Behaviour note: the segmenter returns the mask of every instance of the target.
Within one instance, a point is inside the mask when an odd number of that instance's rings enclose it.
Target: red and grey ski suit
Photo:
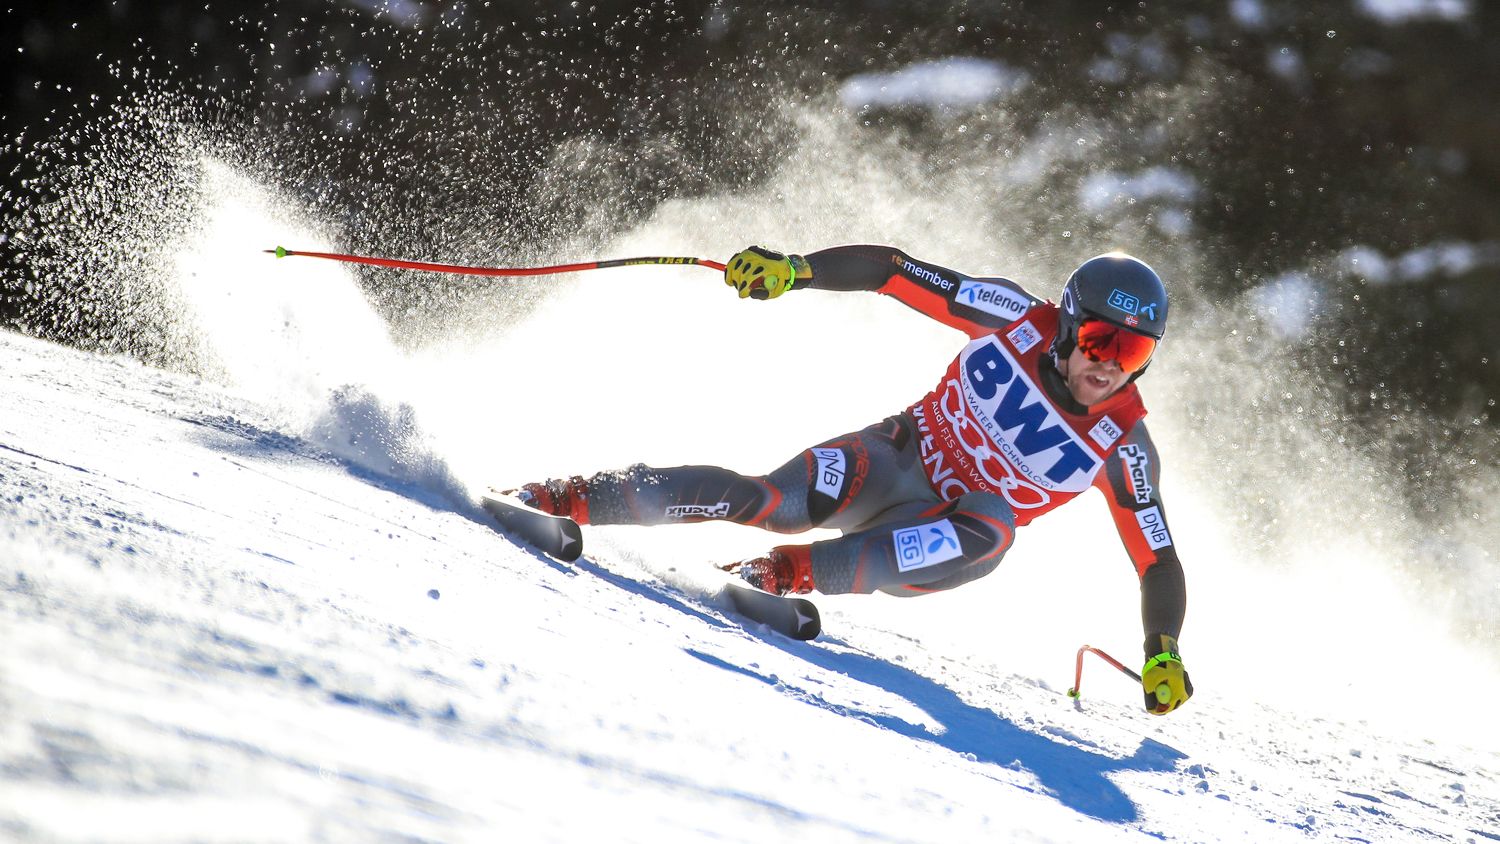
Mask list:
[[[843,530],[842,537],[779,550],[810,555],[816,589],[827,594],[877,591],[915,596],[955,587],[992,572],[1014,540],[1014,531],[1092,487],[1100,488],[1141,583],[1143,625],[1149,640],[1158,633],[1178,637],[1187,603],[1184,580],[1159,493],[1159,459],[1142,420],[1146,412],[1134,383],[1091,408],[1076,404],[1049,353],[1057,328],[1058,309],[1005,278],[975,278],[916,260],[889,246],[844,246],[809,254],[813,277],[797,288],[884,293],[972,338],[931,391],[903,411],[868,427],[810,447],[767,476],[746,476],[715,466],[656,468],[639,465],[589,479],[589,515],[593,524],[657,524],[722,519],[790,534],[821,526]]]

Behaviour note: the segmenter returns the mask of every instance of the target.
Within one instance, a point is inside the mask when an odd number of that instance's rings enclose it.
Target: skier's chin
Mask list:
[[[1090,406],[1095,405],[1105,400],[1115,393],[1123,384],[1109,378],[1090,373],[1084,373],[1072,378],[1068,379],[1070,391],[1075,401],[1084,406]]]

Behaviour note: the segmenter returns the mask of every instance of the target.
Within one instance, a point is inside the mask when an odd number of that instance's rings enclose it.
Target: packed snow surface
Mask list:
[[[1278,663],[1336,657],[1255,629],[1241,632],[1269,644],[1259,662],[1218,668],[1200,659],[1199,696],[1167,719],[1144,714],[1137,687],[1097,662],[1087,666],[1081,704],[1068,699],[1073,654],[1044,635],[1034,645],[997,620],[1005,639],[970,639],[966,650],[932,646],[904,630],[905,602],[875,598],[824,599],[826,637],[801,644],[743,624],[715,601],[706,560],[685,558],[693,577],[630,551],[646,530],[595,531],[593,552],[574,566],[543,559],[496,532],[428,462],[393,458],[378,473],[306,438],[285,434],[263,405],[213,383],[0,333],[0,838],[29,841],[381,840],[854,841],[1052,840],[1063,841],[1500,841],[1494,733],[1433,739],[1319,711],[1295,689],[1276,688]],[[320,426],[326,442],[368,443],[365,453],[402,452],[402,413],[366,395],[337,394]],[[1440,719],[1460,680],[1411,671],[1410,718]],[[1263,678],[1261,697],[1224,695],[1212,678],[1233,671]],[[1007,668],[1034,647],[1046,648],[1046,675]]]

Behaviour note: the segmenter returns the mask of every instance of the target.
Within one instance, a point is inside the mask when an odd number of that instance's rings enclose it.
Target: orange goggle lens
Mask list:
[[[1101,320],[1087,319],[1082,322],[1078,330],[1077,344],[1080,351],[1091,360],[1098,362],[1117,361],[1124,372],[1133,373],[1144,367],[1154,352],[1157,342],[1150,337],[1132,332]]]

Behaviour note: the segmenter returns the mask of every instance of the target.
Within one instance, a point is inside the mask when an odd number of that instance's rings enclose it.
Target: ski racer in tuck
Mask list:
[[[1145,371],[1164,332],[1168,309],[1167,293],[1157,273],[1136,258],[1115,252],[1083,262],[1067,280],[1059,307],[1038,298],[1007,278],[974,278],[912,258],[891,246],[842,246],[800,256],[751,247],[731,258],[724,278],[743,298],[772,299],[795,290],[873,291],[890,296],[971,338],[932,390],[901,413],[805,450],[766,476],[747,476],[716,466],[654,468],[639,464],[622,470],[524,485],[517,495],[530,506],[583,523],[652,525],[721,519],[787,534],[822,526],[843,531],[839,539],[775,547],[764,556],[723,567],[771,593],[887,593],[908,597],[954,588],[991,573],[1013,543],[1014,531],[1094,486],[1100,488],[1139,577],[1146,663],[1141,673],[1146,709],[1159,715],[1174,710],[1192,695],[1192,686],[1176,645],[1187,604],[1184,577],[1163,512],[1157,452],[1142,421],[1146,411],[1134,381]],[[1170,692],[1163,701],[1154,690],[1164,683]]]

